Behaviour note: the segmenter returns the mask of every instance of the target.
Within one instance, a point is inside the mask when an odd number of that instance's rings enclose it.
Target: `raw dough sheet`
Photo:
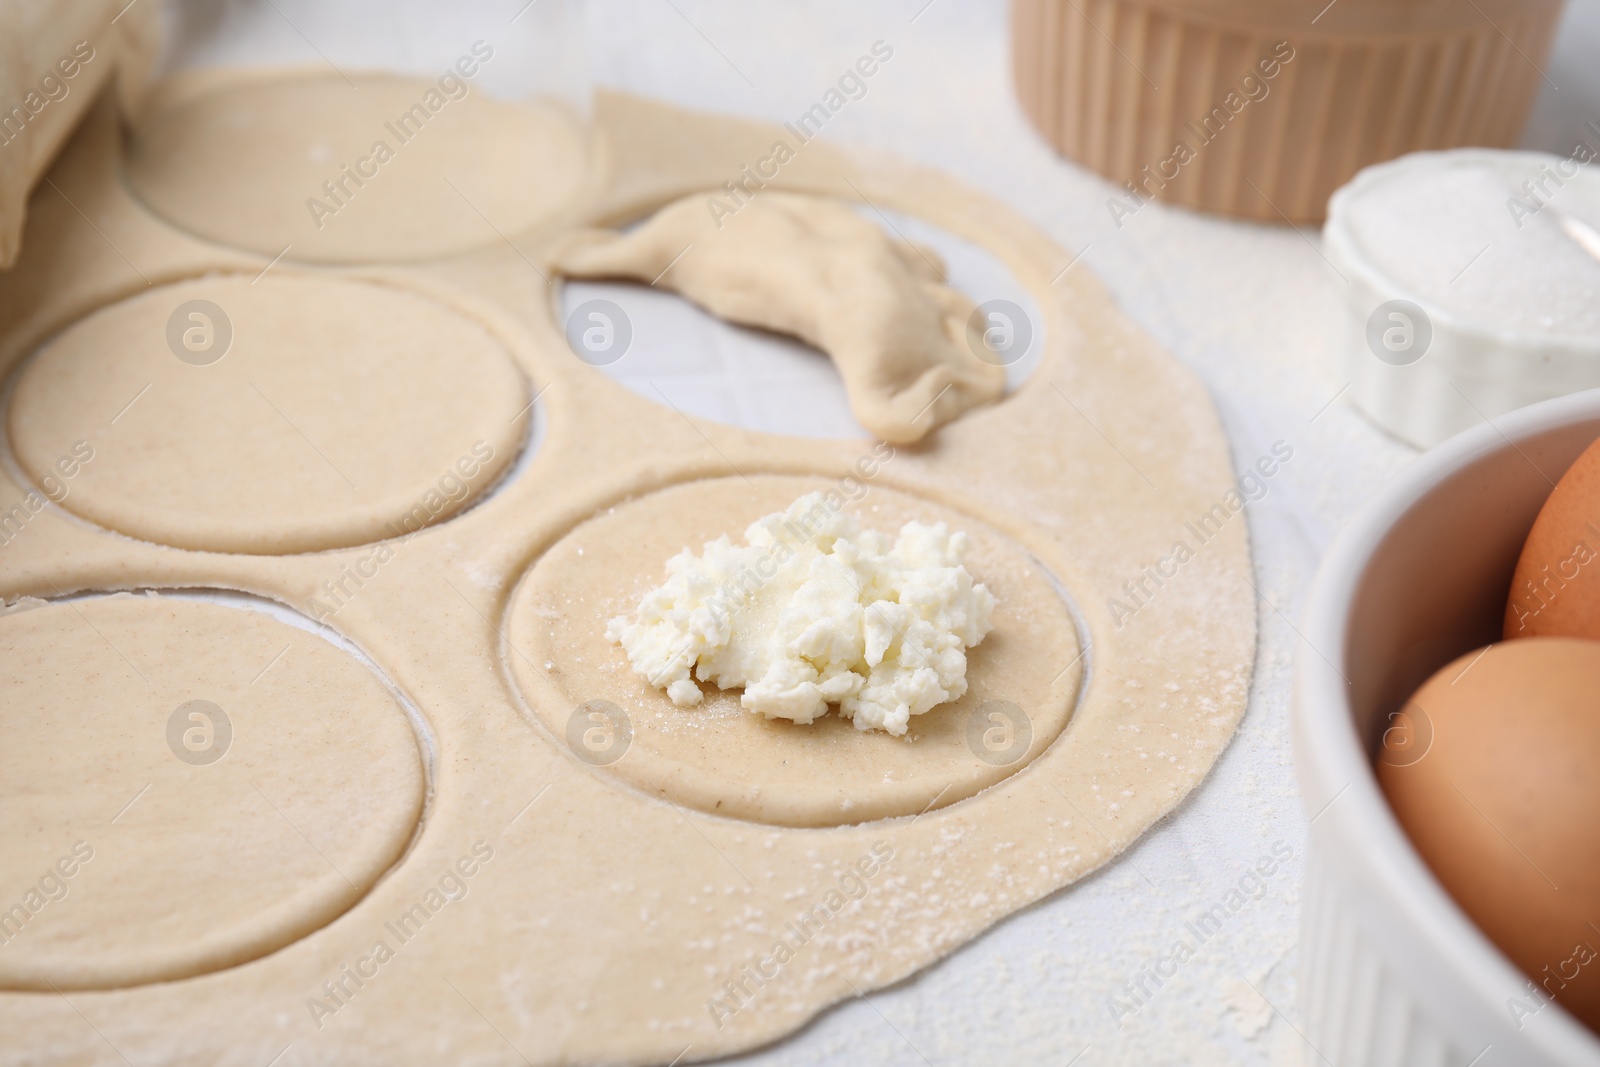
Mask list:
[[[518,582],[552,545],[604,509],[681,484],[770,475],[840,480],[857,472],[870,441],[780,439],[693,419],[611,382],[568,351],[539,263],[546,246],[534,238],[422,267],[353,269],[344,277],[423,293],[481,322],[527,379],[537,449],[480,503],[407,538],[326,617],[422,715],[418,757],[433,768],[429,805],[402,861],[338,918],[265,956],[178,982],[51,994],[0,993],[0,1030],[25,1036],[28,1057],[216,1062],[224,1050],[241,1061],[324,1063],[667,1061],[745,1049],[790,1032],[829,1003],[901,980],[1002,918],[1101,866],[1188,794],[1227,742],[1244,708],[1255,642],[1245,525],[1234,512],[1139,610],[1118,617],[1113,602],[1233,491],[1227,448],[1205,390],[1117,312],[1087,271],[1062,273],[1071,257],[1007,210],[928,170],[817,146],[784,174],[784,185],[925,218],[996,253],[1035,295],[1046,345],[1034,376],[1001,405],[977,410],[880,466],[867,486],[958,513],[988,525],[1070,592],[1085,631],[1084,658],[1065,640],[1060,660],[1025,668],[1051,685],[1090,680],[1064,733],[1013,774],[972,798],[878,821],[806,829],[712,814],[668,777],[643,784],[581,758],[533,707],[549,697],[516,675]],[[102,109],[55,169],[63,197],[36,202],[22,265],[4,279],[0,355],[9,367],[92,310],[166,282],[214,271],[260,272],[266,260],[198,242],[146,213],[115,179],[112,117]],[[233,588],[317,615],[329,582],[372,567],[373,545],[261,557],[185,551],[117,536],[73,516],[71,495],[33,516],[5,551],[5,598],[133,588]],[[712,186],[769,146],[774,130],[611,97],[600,108],[612,179],[589,209],[594,221],[624,222],[694,189]],[[429,917],[403,937],[384,933],[421,905]],[[107,417],[95,447],[114,451],[121,417]],[[636,570],[678,549],[642,542]],[[276,479],[277,468],[246,462],[239,476]],[[300,826],[309,848],[335,824]],[[26,492],[10,471],[0,481],[9,498]],[[770,971],[776,943],[789,937],[792,951]],[[604,625],[580,611],[571,625]]]

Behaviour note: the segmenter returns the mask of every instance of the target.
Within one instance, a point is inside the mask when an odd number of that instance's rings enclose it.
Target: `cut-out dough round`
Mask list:
[[[0,654],[8,666],[0,685],[0,717],[7,757],[0,798],[7,829],[0,839],[0,935],[0,988],[33,990],[105,988],[183,978],[258,958],[328,923],[361,897],[400,856],[414,832],[426,790],[416,734],[397,698],[370,669],[327,641],[258,611],[165,596],[119,595],[23,607],[0,616]]]
[[[804,493],[838,488],[826,479],[781,475],[755,475],[688,482],[619,505],[577,527],[541,557],[514,594],[508,633],[510,669],[528,702],[556,735],[566,741],[574,714],[593,701],[607,701],[627,715],[621,755],[574,752],[583,761],[599,763],[640,788],[715,814],[785,826],[827,826],[909,815],[962,800],[1023,768],[1061,733],[1072,712],[1083,668],[1074,617],[1050,577],[1023,548],[977,518],[894,490],[874,486],[845,508],[867,528],[894,534],[907,520],[942,521],[972,537],[966,566],[997,598],[992,632],[968,653],[968,693],[913,719],[906,737],[860,731],[833,711],[809,725],[767,720],[740,708],[740,692],[702,684],[706,700],[696,708],[679,707],[630,668],[624,652],[605,638],[605,619],[633,610],[642,591],[659,582],[667,557],[725,534],[737,535],[755,518],[780,510]],[[1006,720],[1015,708],[1027,722]]]
[[[971,408],[998,399],[1006,387],[1003,366],[978,358],[982,334],[973,327],[974,303],[945,283],[945,269],[934,252],[891,237],[845,204],[827,198],[772,191],[751,200],[728,218],[708,209],[708,198],[695,194],[662,208],[648,222],[626,233],[590,229],[567,238],[555,254],[558,267],[569,276],[589,278],[622,277],[670,288],[725,319],[798,337],[830,354],[844,382],[855,417],[870,431],[887,442],[911,443]]]
[[[23,469],[52,498],[84,518],[135,537],[191,549],[269,554],[322,550],[395,537],[452,516],[490,485],[514,458],[525,428],[526,385],[507,350],[481,323],[415,292],[354,280],[272,273],[258,279],[217,275],[159,287],[94,312],[49,341],[19,374],[8,415],[12,448]]]
[[[449,96],[435,82],[391,76],[352,74],[352,84],[336,74],[318,72],[241,80],[197,90],[142,120],[130,141],[126,166],[128,181],[148,207],[176,225],[209,240],[273,257],[320,263],[352,263],[433,258],[485,245],[548,221],[573,199],[585,169],[585,142],[575,121],[553,103],[514,104],[491,99],[469,79],[454,79],[465,95]]]

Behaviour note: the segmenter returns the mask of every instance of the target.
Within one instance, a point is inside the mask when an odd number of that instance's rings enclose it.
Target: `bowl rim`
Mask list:
[[[1354,594],[1374,552],[1393,527],[1427,495],[1477,461],[1549,431],[1590,422],[1600,437],[1600,388],[1531,405],[1461,433],[1418,457],[1363,506],[1330,545],[1308,595],[1295,656],[1291,716],[1295,763],[1311,837],[1336,846],[1343,870],[1365,872],[1360,878],[1432,949],[1436,971],[1449,972],[1477,998],[1477,1006],[1503,1010],[1509,993],[1525,991],[1531,981],[1476,926],[1433,875],[1409,841],[1381,793],[1365,743],[1355,727],[1346,678],[1347,636]],[[1538,1023],[1518,1035],[1559,1063],[1600,1064],[1600,1038],[1564,1011],[1540,1011]]]
[[[1397,174],[1430,166],[1476,163],[1499,166],[1515,163],[1554,165],[1572,158],[1542,151],[1464,147],[1451,149],[1415,151],[1365,167],[1330,196],[1322,234],[1325,247],[1369,289],[1411,302],[1422,308],[1432,323],[1444,325],[1459,335],[1524,350],[1565,351],[1600,360],[1600,335],[1548,332],[1502,326],[1465,317],[1442,306],[1392,277],[1357,240],[1349,218],[1354,199]],[[1587,167],[1600,163],[1599,158],[1582,165],[1572,180],[1577,180]],[[1595,188],[1600,192],[1600,172],[1594,176]]]

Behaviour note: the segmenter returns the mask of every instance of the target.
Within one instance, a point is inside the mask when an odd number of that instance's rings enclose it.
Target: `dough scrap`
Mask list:
[[[970,321],[976,305],[945,283],[944,267],[934,252],[895,238],[839,201],[794,193],[763,191],[728,219],[709,212],[703,196],[691,195],[665,207],[633,231],[588,230],[572,235],[555,252],[556,266],[570,277],[623,278],[665,286],[728,321],[793,335],[828,353],[842,376],[855,417],[870,431],[890,443],[913,443],[969,409],[998,400],[1005,388],[1004,369],[975,355],[983,343]]]

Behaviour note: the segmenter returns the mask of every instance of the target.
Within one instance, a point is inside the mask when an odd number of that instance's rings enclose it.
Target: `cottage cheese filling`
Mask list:
[[[725,536],[704,545],[700,556],[686,549],[666,562],[667,581],[645,595],[634,615],[612,618],[606,636],[624,647],[633,669],[682,707],[700,704],[703,695],[696,679],[726,689],[743,687],[742,706],[752,712],[809,725],[833,705],[860,730],[879,729],[901,736],[911,718],[966,693],[966,651],[988,635],[995,598],[962,565],[969,538],[941,524],[906,523],[895,538],[860,528],[856,520],[830,506],[822,493],[812,493],[749,526],[740,545]]]

